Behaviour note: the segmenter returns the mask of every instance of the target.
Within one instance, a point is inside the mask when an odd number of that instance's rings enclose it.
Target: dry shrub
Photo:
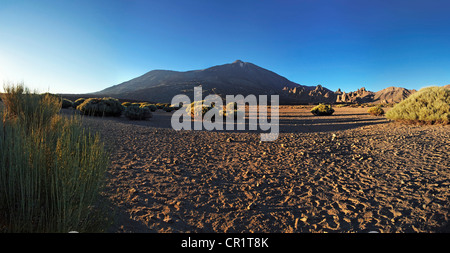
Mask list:
[[[85,115],[96,116],[115,116],[117,117],[121,115],[125,108],[117,99],[108,97],[109,98],[91,98],[87,99],[75,108]]]
[[[188,105],[186,105],[186,112],[190,113],[192,118],[196,118],[196,114],[198,118],[199,117],[203,118],[203,117],[207,112],[213,108],[212,106],[207,106],[204,104],[204,100],[200,101],[195,101]]]
[[[321,116],[332,115],[334,112],[334,110],[331,105],[327,104],[320,104],[311,109],[311,113],[317,116]]]
[[[384,115],[385,112],[384,111],[381,107],[380,105],[376,105],[378,106],[374,106],[370,108],[369,107],[368,113],[374,116],[380,116]]]
[[[450,124],[450,90],[442,87],[427,87],[429,88],[424,88],[411,95],[406,99],[399,103],[386,113],[386,117],[392,120],[411,123],[432,124],[441,123],[446,124]]]
[[[85,98],[79,98],[74,101],[72,106],[74,107],[72,108],[76,108],[75,109],[87,99]]]
[[[145,120],[151,118],[152,116],[151,110],[147,107],[146,106],[130,105],[125,110],[124,115],[131,120]]]

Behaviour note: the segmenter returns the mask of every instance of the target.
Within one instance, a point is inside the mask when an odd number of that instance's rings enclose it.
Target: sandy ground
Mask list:
[[[124,118],[106,118],[84,117],[84,123],[101,134],[111,151],[111,164],[105,196],[110,199],[115,211],[116,221],[108,232],[366,232],[370,231],[389,232],[449,232],[450,154],[450,126],[422,126],[402,125],[388,121],[383,117],[374,117],[367,114],[367,108],[337,108],[333,116],[312,116],[307,108],[286,106],[280,109],[280,136],[276,141],[260,143],[260,134],[256,132],[176,131],[170,128],[171,113],[157,111],[149,121],[130,121]]]

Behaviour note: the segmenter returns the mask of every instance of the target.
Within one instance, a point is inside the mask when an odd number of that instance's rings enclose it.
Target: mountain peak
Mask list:
[[[281,93],[284,86],[291,88],[301,86],[271,71],[242,60],[237,60],[232,63],[228,63],[211,67],[202,70],[180,71],[150,71],[143,75],[111,87],[105,89],[96,93],[105,96],[107,95],[122,99],[127,99],[132,98],[136,100],[165,102],[169,102],[176,95],[185,94],[190,97],[194,96],[191,92],[195,86],[202,84],[203,94],[215,94],[223,96],[240,94],[245,96],[249,94],[257,94],[264,95]]]
[[[246,63],[240,60],[237,60],[233,62],[232,65],[234,66],[238,66],[242,68],[247,65]]]

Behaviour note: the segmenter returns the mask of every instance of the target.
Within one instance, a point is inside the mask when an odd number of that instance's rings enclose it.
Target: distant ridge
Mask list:
[[[343,92],[337,93],[336,102],[345,103],[377,103],[375,104],[382,103],[397,103],[405,99],[417,90],[409,90],[405,88],[399,87],[389,87],[382,90],[376,92],[368,91],[363,87],[354,92],[347,93]]]
[[[416,90],[409,90],[405,88],[397,87],[389,87],[387,88],[382,90],[375,93],[373,102],[388,103],[396,103],[400,102],[405,99],[412,94],[416,92]]]
[[[87,95],[92,96],[109,96],[125,100],[131,100],[159,102],[170,102],[175,95],[184,94],[193,99],[193,88],[201,84],[204,97],[209,94],[216,94],[225,99],[225,95],[236,95],[240,94],[246,96],[250,94],[259,95],[279,95],[281,104],[306,104],[329,103],[395,103],[401,101],[416,91],[398,87],[391,87],[375,92],[366,90],[364,87],[353,92],[343,92],[339,89],[335,92],[321,85],[313,86],[304,86],[291,81],[286,78],[252,63],[237,60],[231,63],[215,66],[200,70],[182,71],[164,70],[152,70],[140,76],[97,92]]]

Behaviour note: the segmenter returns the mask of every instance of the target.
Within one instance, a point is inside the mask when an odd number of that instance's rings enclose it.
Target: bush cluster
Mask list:
[[[154,104],[147,102],[123,102],[122,104],[125,108],[125,116],[129,118],[134,120],[145,119],[151,118],[153,116],[147,111],[154,112],[159,109],[169,112],[180,109],[180,107],[174,107],[167,103],[160,103]]]
[[[137,105],[133,104],[134,105],[129,105],[125,110],[124,115],[131,120],[145,120],[151,118],[152,116],[151,109],[150,111],[149,107],[136,104]]]
[[[386,117],[392,120],[413,123],[421,123],[432,124],[437,123],[450,124],[450,90],[443,87],[439,87],[434,87],[424,88],[411,95],[406,99],[394,106],[391,110],[386,113]]]
[[[327,104],[320,104],[311,109],[311,112],[313,115],[320,116],[332,115],[334,112],[334,110],[331,105]]]
[[[167,112],[171,112],[180,108],[170,106],[166,106],[162,108],[164,109],[163,110]]]
[[[62,108],[69,108],[73,107],[73,102],[71,100],[64,98],[62,100]]]
[[[384,115],[385,112],[384,111],[381,107],[380,105],[376,105],[378,106],[374,106],[370,108],[369,107],[368,113],[374,116],[380,116]]]
[[[136,103],[138,104],[142,107],[147,107],[151,112],[155,112],[158,109],[162,109],[160,108],[155,104],[153,104],[146,102],[142,102],[140,103]],[[135,102],[134,104],[136,104]]]
[[[154,104],[146,102],[125,102],[121,104],[125,107],[132,106],[147,107],[151,112],[155,112],[158,109],[163,109],[163,108],[162,104]]]
[[[225,110],[221,110],[220,113],[223,117],[232,117],[235,119],[243,119],[245,116],[245,111],[238,111],[238,106],[236,102],[231,102],[226,105]]]
[[[124,102],[121,104],[125,107],[127,107],[131,105],[133,103],[129,102]]]
[[[214,106],[207,106],[204,104],[204,100],[200,101],[195,101],[188,105],[186,105],[186,112],[190,113],[192,118],[195,118],[196,116],[196,115],[201,117],[201,118],[210,110],[214,108]]]
[[[89,98],[75,108],[85,115],[98,116],[120,116],[125,109],[123,105],[116,99],[108,97],[103,98]]]
[[[157,106],[153,104],[150,104],[145,106],[151,110],[149,111],[155,112],[157,110]]]
[[[156,104],[155,104],[158,110],[159,109],[164,109],[164,107],[170,107],[170,104],[168,103],[158,103]]]
[[[72,106],[74,107],[72,108],[76,108],[75,109],[87,99],[85,98],[79,98],[74,101]]]

